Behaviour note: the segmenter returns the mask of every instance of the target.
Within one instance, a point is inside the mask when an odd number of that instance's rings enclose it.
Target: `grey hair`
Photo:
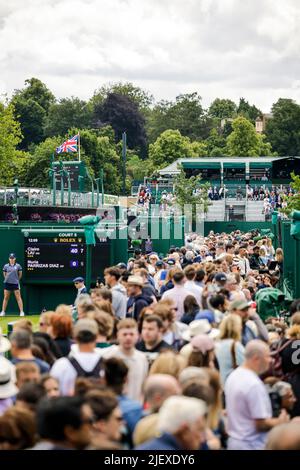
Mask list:
[[[289,391],[293,388],[292,387],[290,383],[282,381],[277,381],[272,387],[272,391],[276,392],[282,397]]]
[[[17,329],[19,330],[13,332],[10,337],[10,339],[11,343],[15,343],[15,346],[19,349],[27,349],[31,348],[32,342],[32,336],[30,332],[24,329]]]
[[[178,378],[180,385],[183,385],[192,379],[199,379],[204,381],[202,382],[207,382],[208,385],[209,381],[209,378],[207,372],[202,368],[191,366],[189,366],[182,370]]]
[[[85,305],[90,306],[88,305],[93,305],[93,301],[90,296],[89,294],[85,293],[86,294],[81,294],[76,301],[75,304],[76,308],[79,305]]]
[[[207,412],[207,406],[204,401],[196,398],[181,396],[172,396],[165,401],[159,411],[158,424],[158,431],[162,433],[165,432],[172,434],[174,434],[180,429],[182,425],[186,424],[190,425],[196,422],[199,418],[204,417]]]

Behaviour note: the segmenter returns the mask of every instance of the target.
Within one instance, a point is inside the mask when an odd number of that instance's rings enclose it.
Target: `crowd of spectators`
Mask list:
[[[105,284],[85,293],[82,279],[74,306],[60,305],[54,310],[41,313],[37,332],[28,316],[16,322],[9,338],[0,334],[0,449],[110,449],[178,450],[261,449],[300,449],[300,368],[294,359],[300,336],[300,300],[295,300],[283,311],[260,311],[259,295],[277,292],[282,278],[284,259],[282,250],[273,248],[272,238],[261,237],[254,231],[247,233],[237,231],[230,234],[188,235],[184,247],[172,247],[164,258],[153,252],[146,254],[137,248],[133,257],[104,271]]]

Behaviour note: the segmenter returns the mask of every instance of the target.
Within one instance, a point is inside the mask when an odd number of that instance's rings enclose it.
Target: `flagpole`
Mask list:
[[[78,153],[79,161],[81,161],[80,150],[80,134],[78,131],[78,144],[79,148]]]

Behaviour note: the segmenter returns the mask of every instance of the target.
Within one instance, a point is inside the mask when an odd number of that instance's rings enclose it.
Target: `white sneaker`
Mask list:
[[[2,316],[0,317],[5,316],[5,312],[1,311],[0,316]]]
[[[24,312],[20,312],[20,316],[25,316],[25,313]]]

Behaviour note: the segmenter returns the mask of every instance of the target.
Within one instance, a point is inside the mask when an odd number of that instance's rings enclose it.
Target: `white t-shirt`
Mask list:
[[[263,383],[256,374],[252,371],[243,367],[238,367],[228,377],[225,384],[225,389],[226,405],[228,420],[228,432],[229,436],[228,447],[229,450],[259,450],[264,448],[267,433],[256,431],[255,419],[267,419],[272,417],[272,409],[269,396]]]
[[[196,285],[194,281],[188,281],[190,280],[186,281],[184,285],[185,289],[186,289],[193,294],[200,308],[202,305],[202,294],[203,288],[199,286]]]
[[[126,364],[129,368],[128,379],[125,391],[126,395],[133,400],[142,401],[142,389],[144,381],[148,375],[149,365],[146,356],[144,353],[135,349],[131,356],[125,355],[117,344],[103,350],[103,356],[105,359],[115,357],[122,359]]]
[[[50,371],[50,375],[58,380],[61,394],[69,396],[69,395],[73,395],[75,383],[78,374],[70,362],[66,357],[62,357],[55,362],[52,367]],[[99,360],[100,356],[99,352],[82,352],[79,351],[72,353],[72,357],[74,357],[85,371],[89,372],[93,370]]]
[[[181,285],[175,285],[172,289],[168,289],[170,290],[164,292],[162,296],[162,300],[167,299],[171,299],[175,305],[177,309],[176,319],[179,321],[184,313],[184,306],[183,306],[185,298],[189,295],[193,295],[193,293]]]

